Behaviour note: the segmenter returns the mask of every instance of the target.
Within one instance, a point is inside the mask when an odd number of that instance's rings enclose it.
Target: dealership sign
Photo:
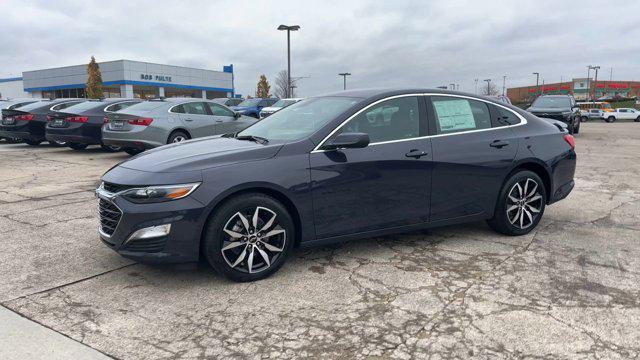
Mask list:
[[[152,80],[164,82],[171,82],[171,76],[158,75],[144,74],[140,74],[140,79],[143,80],[148,80],[148,81]]]

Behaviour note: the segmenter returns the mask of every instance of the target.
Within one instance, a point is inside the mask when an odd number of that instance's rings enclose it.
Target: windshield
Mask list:
[[[533,103],[532,107],[537,108],[570,108],[570,101],[568,97],[538,97]]]
[[[243,101],[239,104],[236,106],[243,107],[250,107],[257,106],[262,99],[258,98],[254,98],[252,99],[248,99]]]
[[[290,105],[296,102],[296,100],[289,100],[283,99],[276,102],[276,103],[271,106],[273,107],[285,107]]]
[[[343,112],[360,101],[362,100],[358,98],[338,97],[322,97],[303,100],[285,108],[256,123],[238,134],[238,136],[256,136],[272,140],[278,140],[291,141],[298,140],[310,135],[325,125],[330,121]]]
[[[103,102],[95,101],[84,101],[84,102],[73,105],[65,109],[67,110],[64,111],[71,112],[77,112],[75,113],[83,112],[87,110],[91,109],[105,105]]]

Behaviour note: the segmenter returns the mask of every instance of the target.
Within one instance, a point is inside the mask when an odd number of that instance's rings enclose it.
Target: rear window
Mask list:
[[[155,101],[143,101],[145,102],[138,103],[126,108],[126,110],[137,111],[150,111],[159,108],[168,104],[167,102]]]
[[[33,103],[15,109],[22,111],[28,111],[47,106],[50,106],[54,103],[51,101],[41,101]]]
[[[84,101],[84,102],[70,106],[66,109],[67,111],[72,112],[77,112],[77,113],[86,111],[95,108],[102,106],[104,103],[97,101]]]
[[[69,108],[69,107],[84,101],[73,101],[71,102],[65,102],[52,106],[51,109],[53,111],[58,111]]]

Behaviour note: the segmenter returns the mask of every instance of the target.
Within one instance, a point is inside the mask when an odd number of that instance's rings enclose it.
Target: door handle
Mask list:
[[[491,145],[489,146],[500,149],[501,148],[509,145],[509,142],[507,141],[499,140],[495,140],[489,144]]]
[[[405,155],[406,157],[410,157],[418,159],[423,156],[429,155],[428,154],[428,152],[419,150],[417,149],[412,149],[407,153]]]
[[[190,122],[194,120],[189,118],[188,118],[186,119],[185,120],[185,121],[189,121]]]
[[[216,120],[217,123],[221,123],[224,121],[220,120]]]

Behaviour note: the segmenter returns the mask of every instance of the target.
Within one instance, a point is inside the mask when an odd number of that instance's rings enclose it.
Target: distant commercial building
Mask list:
[[[574,78],[571,82],[566,82],[525,86],[512,88],[507,89],[507,95],[513,103],[522,103],[531,101],[540,94],[568,94],[572,95],[579,101],[593,100],[595,93],[595,99],[599,99],[603,98],[608,99],[619,97],[626,98],[638,97],[640,94],[640,81],[604,81],[598,80],[596,83],[593,79],[581,78]]]
[[[233,65],[224,66],[222,71],[217,71],[126,60],[118,60],[99,63],[103,84],[104,97],[143,98],[168,97],[183,97],[206,98],[231,97],[235,96]],[[22,72],[22,77],[6,79],[0,79],[0,93],[3,98],[30,97],[43,98],[85,98],[85,85],[87,78],[86,65],[79,65]]]

